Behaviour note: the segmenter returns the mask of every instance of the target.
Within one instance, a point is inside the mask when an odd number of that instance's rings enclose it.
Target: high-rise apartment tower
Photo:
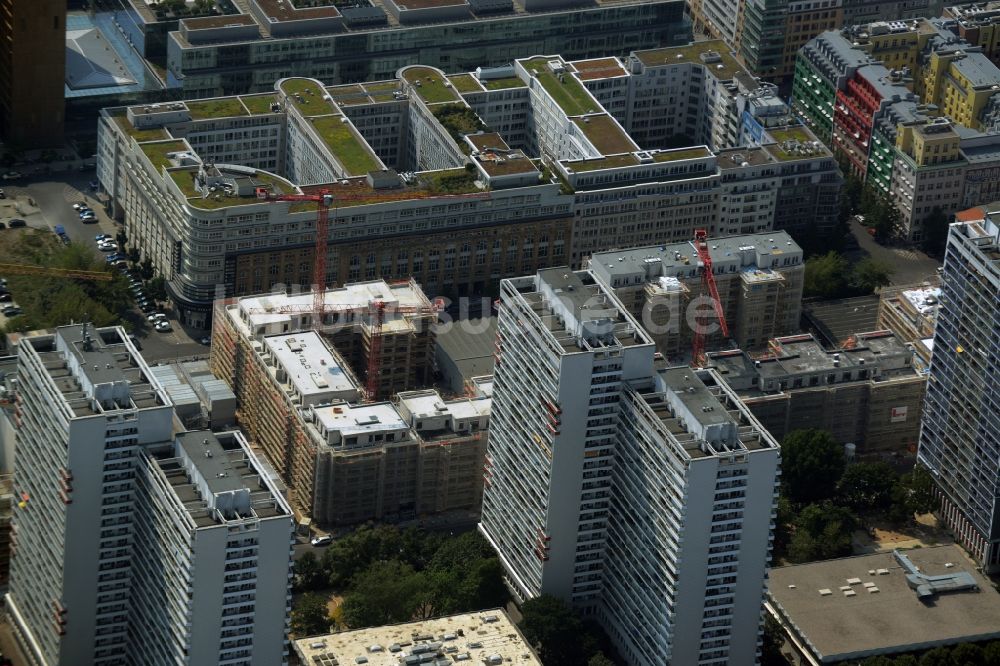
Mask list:
[[[552,593],[600,620],[624,657],[635,666],[723,664],[755,665],[769,552],[780,448],[713,371],[659,367],[653,341],[612,292],[589,272],[554,267],[534,276],[502,281],[491,432],[488,446],[481,530],[499,554],[514,593],[522,599]]]

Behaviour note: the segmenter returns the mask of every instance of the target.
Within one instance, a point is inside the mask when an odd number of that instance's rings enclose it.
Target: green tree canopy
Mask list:
[[[790,560],[797,563],[848,556],[852,553],[852,535],[858,524],[857,518],[846,508],[825,502],[821,504],[811,504],[803,509],[796,520],[788,555]]]
[[[921,242],[922,249],[929,254],[936,256],[943,256],[949,231],[949,225],[950,221],[949,216],[942,211],[940,207],[934,207],[930,215],[923,221],[923,239]]]
[[[858,462],[847,467],[838,485],[838,491],[841,502],[859,515],[870,515],[879,514],[889,509],[893,498],[893,489],[897,481],[897,475],[892,466],[882,462]]]
[[[524,602],[521,610],[523,619],[520,625],[526,639],[535,649],[545,666],[577,666],[587,663],[588,657],[596,651],[593,638],[586,632],[582,621],[564,601],[549,595],[543,595]]]
[[[833,496],[845,468],[845,461],[843,449],[829,432],[815,429],[793,431],[787,435],[782,443],[782,483],[786,495],[792,502],[807,503],[823,500]]]
[[[343,622],[353,628],[382,625],[409,621],[413,619],[419,606],[426,601],[424,597],[425,585],[420,575],[409,565],[397,560],[377,561],[363,572],[354,577],[351,591],[345,595],[342,605]]]
[[[892,490],[892,503],[888,516],[893,522],[902,523],[911,521],[914,515],[927,513],[935,509],[938,505],[938,501],[935,495],[935,488],[932,476],[923,466],[917,465],[909,472],[900,476]]]
[[[837,252],[831,251],[826,254],[810,258],[806,261],[803,286],[803,295],[807,297],[818,297],[827,299],[840,297],[846,295],[847,287],[847,277],[849,273],[849,266],[847,260]]]
[[[894,270],[893,266],[886,262],[866,257],[856,264],[850,273],[850,286],[856,290],[866,294],[875,292],[876,290],[889,284]]]
[[[587,662],[587,666],[615,666],[615,663],[602,652],[598,652],[592,656]]]
[[[291,614],[291,632],[300,637],[325,633],[329,632],[330,620],[328,613],[327,600],[323,596],[315,593],[307,593],[299,597],[293,607]]]
[[[310,591],[319,589],[325,586],[327,582],[325,572],[314,552],[306,551],[294,564],[294,573],[293,586],[296,591]]]

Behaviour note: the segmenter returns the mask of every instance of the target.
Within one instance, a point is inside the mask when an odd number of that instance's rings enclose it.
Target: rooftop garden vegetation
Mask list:
[[[433,107],[432,113],[443,126],[448,129],[451,135],[457,142],[461,142],[462,137],[467,134],[474,134],[481,131],[486,132],[491,131],[471,108],[458,104],[445,104]]]
[[[378,160],[371,152],[367,145],[354,134],[350,126],[341,115],[317,117],[312,120],[314,127],[337,159],[351,176],[359,176],[380,168]]]

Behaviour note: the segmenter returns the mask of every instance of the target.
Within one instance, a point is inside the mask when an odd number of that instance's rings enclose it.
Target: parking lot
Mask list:
[[[12,219],[22,219],[27,227],[55,232],[60,229],[71,243],[79,243],[93,249],[96,255],[105,256],[109,253],[99,251],[95,238],[99,234],[108,234],[113,240],[121,228],[104,211],[101,196],[89,186],[95,177],[92,169],[84,172],[70,171],[54,174],[42,174],[0,182],[5,198],[0,199],[0,223],[7,227]],[[206,356],[209,348],[200,342],[209,333],[204,331],[184,330],[162,302],[155,311],[164,313],[170,325],[170,331],[156,331],[146,320],[147,314],[136,308],[126,317],[141,345],[144,357],[150,362]],[[94,211],[94,220],[84,222],[72,204],[84,204]],[[0,312],[0,325],[6,325],[6,317]],[[4,230],[0,230],[0,242],[4,242]],[[11,295],[16,303],[16,294]]]

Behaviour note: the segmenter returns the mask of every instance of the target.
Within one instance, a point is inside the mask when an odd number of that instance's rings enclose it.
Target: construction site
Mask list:
[[[439,305],[429,301],[417,283],[376,280],[303,294],[275,294],[217,301],[213,319],[212,370],[232,387],[237,399],[237,420],[254,446],[269,460],[286,485],[300,526],[339,527],[371,520],[405,519],[444,512],[478,510],[482,495],[482,470],[491,405],[491,380],[487,376],[470,382],[463,395],[447,398],[434,388],[435,333]]]

